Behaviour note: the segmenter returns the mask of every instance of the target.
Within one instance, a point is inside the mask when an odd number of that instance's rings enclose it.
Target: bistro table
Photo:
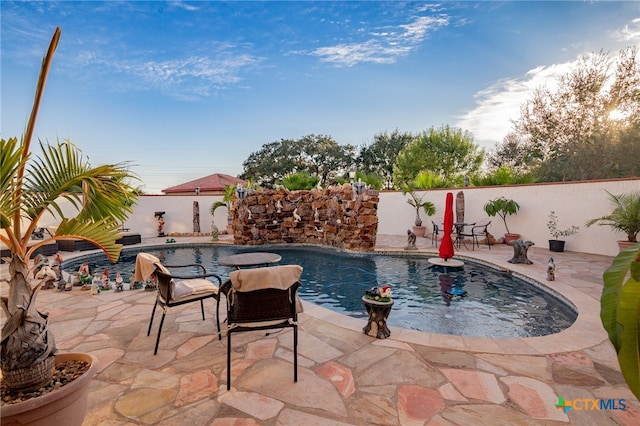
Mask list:
[[[219,265],[234,267],[238,269],[245,267],[269,266],[271,264],[279,262],[282,259],[281,256],[275,253],[263,252],[250,252],[244,253],[224,256],[219,259]]]

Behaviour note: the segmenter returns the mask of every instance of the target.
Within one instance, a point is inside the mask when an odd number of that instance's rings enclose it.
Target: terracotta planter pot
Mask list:
[[[549,250],[553,252],[564,252],[565,241],[561,240],[549,240]]]
[[[426,226],[413,226],[413,230],[414,234],[418,237],[425,237],[426,230]]]
[[[508,244],[512,241],[516,240],[520,238],[520,234],[512,233],[505,233],[504,236],[506,245],[507,244]]]
[[[56,364],[71,360],[78,360],[90,363],[90,367],[82,376],[66,385],[47,394],[23,402],[0,407],[0,416],[3,426],[23,425],[40,426],[60,425],[75,426],[82,425],[87,409],[87,397],[91,380],[99,370],[97,360],[93,355],[82,353],[68,353],[56,355]]]
[[[619,248],[619,250],[622,251],[632,247],[639,243],[637,242],[630,242],[626,240],[619,240],[617,241]]]

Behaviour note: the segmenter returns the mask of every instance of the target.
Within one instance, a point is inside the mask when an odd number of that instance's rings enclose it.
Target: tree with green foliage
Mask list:
[[[529,100],[522,105],[519,119],[515,123],[515,130],[521,137],[519,152],[529,152],[530,163],[542,181],[561,181],[636,176],[640,174],[640,163],[637,159],[640,152],[638,137],[640,130],[640,63],[637,47],[630,47],[619,52],[618,56],[613,60],[604,52],[583,57],[579,63],[567,74],[560,78],[556,89],[541,87],[537,89]]]
[[[394,168],[394,180],[396,184],[410,182],[421,172],[426,171],[440,176],[451,186],[458,185],[462,183],[464,177],[477,172],[482,164],[484,157],[484,151],[474,144],[472,137],[468,132],[447,125],[437,129],[431,128],[423,132],[413,141],[406,145],[404,149],[398,154]]]
[[[272,188],[289,174],[303,172],[318,178],[322,186],[326,186],[331,183],[335,176],[346,173],[353,161],[355,149],[352,145],[341,145],[327,136],[312,134],[297,140],[288,139],[263,145],[262,149],[251,154],[243,164],[244,171],[239,178],[252,180],[263,187]]]
[[[299,140],[302,149],[300,152],[301,159],[304,165],[304,169],[299,170],[308,172],[310,175],[318,177],[321,185],[326,186],[332,182],[336,175],[343,174],[352,165],[355,154],[355,147],[351,145],[341,145],[328,136],[312,134],[304,137]]]
[[[318,177],[309,175],[308,173],[302,172],[296,172],[298,173],[293,173],[286,176],[281,183],[284,187],[290,190],[308,190],[312,189],[317,185],[319,181]]]
[[[393,176],[393,171],[395,162],[398,155],[406,145],[414,140],[415,136],[407,132],[401,132],[397,129],[390,133],[384,132],[375,135],[373,143],[361,147],[356,161],[359,169],[368,174],[374,173],[381,177],[383,181],[383,185],[385,189],[393,189],[395,187]]]
[[[297,171],[300,167],[300,163],[299,159],[301,144],[297,141],[289,139],[282,139],[282,140],[266,144],[258,151],[250,154],[248,158],[243,162],[244,171],[239,177],[244,180],[251,179],[256,182],[261,186],[271,188],[288,174]]]
[[[505,168],[511,170],[517,175],[530,173],[532,167],[532,163],[535,159],[533,153],[528,149],[527,138],[515,132],[510,132],[501,143],[495,145],[493,149],[487,154],[486,163],[488,170],[495,171],[501,168]]]
[[[517,172],[511,165],[503,164],[497,168],[488,171],[482,174],[474,175],[470,175],[470,183],[475,186],[485,186],[506,185],[530,183],[536,182],[535,176],[529,173]]]

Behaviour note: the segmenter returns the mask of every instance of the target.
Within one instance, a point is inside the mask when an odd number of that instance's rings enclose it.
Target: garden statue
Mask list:
[[[161,211],[156,211],[158,212],[155,212],[154,216],[157,220],[158,224],[157,226],[158,232],[158,237],[164,237],[165,235],[163,228],[164,230],[165,221],[163,217],[165,213],[164,211],[160,212]]]
[[[416,243],[416,237],[415,233],[410,230],[407,230],[407,245],[404,250],[417,250]]]
[[[72,287],[71,283],[69,283],[65,280],[64,276],[61,276],[57,283],[57,290],[60,291],[71,291]],[[68,286],[68,290],[67,288]]]
[[[55,288],[55,283],[58,279],[57,274],[49,264],[48,260],[44,255],[38,254],[34,260],[35,266],[34,270],[34,274],[35,278],[40,279],[42,284],[41,283],[41,288],[44,289]]]
[[[123,291],[124,287],[124,281],[119,271],[116,273],[115,286],[115,291],[118,292]]]
[[[100,288],[102,290],[110,290],[111,288],[110,280],[109,279],[110,275],[108,270],[109,269],[105,267],[101,276],[100,283],[101,283]]]
[[[87,261],[80,266],[75,279],[74,284],[82,286],[81,290],[91,290],[91,282],[92,280],[90,268]]]
[[[90,286],[91,291],[91,295],[98,295],[100,292],[100,279],[98,276],[97,271],[92,278],[92,282]]]
[[[391,285],[387,285],[382,287],[373,287],[369,290],[365,290],[365,298],[367,299],[374,300],[382,302],[389,302],[391,299]]]
[[[508,260],[509,263],[520,264],[532,264],[533,262],[527,258],[527,253],[530,246],[534,245],[534,242],[530,241],[526,241],[526,242],[521,239],[518,239],[509,243],[512,245],[514,253],[512,259]]]
[[[552,281],[556,280],[555,279],[555,265],[553,257],[550,257],[549,260],[547,268],[547,280]]]

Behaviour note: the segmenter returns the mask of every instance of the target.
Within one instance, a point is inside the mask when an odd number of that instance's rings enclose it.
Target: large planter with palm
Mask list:
[[[22,138],[0,139],[1,150],[0,163],[0,239],[10,250],[8,297],[2,297],[0,305],[7,320],[3,326],[0,353],[4,385],[11,391],[38,387],[50,380],[55,369],[57,351],[54,338],[48,326],[48,315],[39,311],[36,306],[36,297],[41,286],[33,277],[33,271],[29,266],[29,260],[37,249],[56,240],[75,238],[96,244],[113,262],[118,259],[122,246],[115,243],[119,236],[120,223],[132,212],[131,206],[135,199],[135,189],[125,182],[131,177],[125,164],[91,166],[78,148],[68,141],[54,145],[40,144],[41,156],[31,154],[30,144],[40,102],[50,66],[60,35],[60,29],[56,28],[48,50],[43,60],[31,114]],[[54,236],[31,242],[30,237],[45,212],[60,221]],[[28,425],[31,411],[39,409],[46,395],[32,399],[26,413],[18,415]],[[4,424],[11,407],[4,404],[0,412]],[[63,213],[69,204],[76,208],[72,215]],[[53,392],[65,392],[72,387],[67,385]]]
[[[415,210],[416,215],[413,228],[414,235],[421,237],[425,237],[426,231],[426,227],[422,225],[422,220],[420,215],[420,211],[423,210],[427,216],[432,216],[435,214],[436,210],[435,206],[432,202],[423,200],[423,195],[419,195],[413,190],[405,190],[404,193],[409,195],[409,199],[407,199],[407,203],[412,206]]]
[[[518,213],[520,206],[516,201],[504,197],[500,197],[489,201],[484,205],[484,209],[488,216],[494,216],[498,215],[503,221],[506,231],[504,237],[505,241],[508,245],[511,241],[517,240],[521,235],[516,233],[511,233],[508,227],[506,218],[510,215],[514,215]]]
[[[613,208],[609,214],[601,217],[592,219],[586,223],[587,227],[597,224],[603,226],[610,226],[614,231],[626,234],[627,240],[617,241],[621,250],[634,246],[638,242],[637,237],[640,232],[640,191],[638,191],[616,195],[612,194],[607,191],[611,205]]]

